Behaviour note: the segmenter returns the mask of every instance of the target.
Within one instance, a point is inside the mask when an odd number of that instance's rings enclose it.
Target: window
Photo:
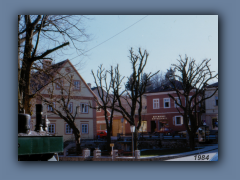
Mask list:
[[[72,130],[68,124],[66,124],[65,127],[65,133],[68,134],[72,134]]]
[[[213,130],[214,128],[218,128],[218,122],[217,118],[212,118],[212,126]]]
[[[82,132],[80,133],[84,134],[87,134],[88,132],[88,124],[82,124]]]
[[[67,72],[71,72],[71,69],[68,67],[66,67],[65,70]]]
[[[164,98],[164,108],[170,108],[170,98]]]
[[[56,133],[55,132],[55,124],[49,124],[48,128],[48,132],[52,134]]]
[[[147,121],[143,121],[142,120],[141,125],[139,129],[139,132],[147,132]]]
[[[53,111],[53,107],[55,108],[55,102],[53,102],[53,106],[52,108],[52,105],[48,105],[47,107],[49,112],[50,110],[52,112]]]
[[[63,85],[63,80],[60,80],[56,82],[56,89],[61,89],[61,88]]]
[[[88,113],[88,104],[84,103],[81,103],[80,106],[80,112],[83,113]]]
[[[153,109],[159,109],[159,99],[153,99]]]
[[[68,106],[68,108],[71,114],[73,111],[73,103],[69,103]]]
[[[182,116],[175,116],[175,125],[182,125],[183,124],[183,120]]]
[[[215,96],[215,105],[218,106],[218,96]]]
[[[179,97],[176,97],[174,103],[175,101],[175,107],[180,107],[176,104],[176,100],[178,104],[181,104]]]
[[[74,90],[80,90],[80,81],[74,80],[73,82],[74,86]]]
[[[101,108],[99,107],[97,107],[96,111],[99,112],[101,112]]]
[[[199,107],[201,107],[201,98],[202,100],[201,96],[198,97]]]

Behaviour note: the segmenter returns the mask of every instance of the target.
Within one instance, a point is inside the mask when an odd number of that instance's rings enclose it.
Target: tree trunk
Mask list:
[[[139,129],[135,128],[134,139],[134,150],[138,150],[138,130]]]
[[[25,80],[25,87],[24,85],[23,90],[24,88],[23,93],[24,91],[23,96],[23,100],[24,102],[23,101],[24,109],[26,114],[30,114],[31,116],[31,105],[30,103],[31,99],[29,95],[30,95],[30,75],[32,63],[27,63],[26,72],[24,82]]]
[[[21,67],[20,63],[21,65],[20,56],[20,38],[18,34],[18,114],[19,112],[20,114],[20,109],[24,108],[22,106],[22,102],[21,97],[19,84],[20,80],[21,71]],[[19,24],[21,17],[21,15],[18,15],[18,32],[19,34]]]
[[[76,154],[79,155],[81,154],[81,150],[80,141],[80,133],[74,133],[76,146]]]
[[[22,67],[21,74],[20,89],[20,93],[23,93],[22,102],[23,100],[23,107],[25,111],[26,114],[31,114],[30,106],[30,102],[31,98],[29,97],[30,93],[30,86],[31,68],[33,63],[31,60],[32,44],[33,34],[33,30],[31,26],[30,22],[26,22],[26,37],[24,53]]]
[[[190,150],[194,150],[195,148],[195,132],[192,132],[192,130],[189,134],[189,144]]]
[[[111,151],[110,142],[111,144],[111,131],[109,126],[107,126],[107,150],[110,151]]]

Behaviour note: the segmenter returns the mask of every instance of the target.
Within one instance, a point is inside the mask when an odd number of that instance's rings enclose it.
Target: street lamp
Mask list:
[[[134,152],[133,139],[133,134],[135,131],[135,125],[131,125],[130,128],[130,129],[132,133],[132,155],[134,158]]]

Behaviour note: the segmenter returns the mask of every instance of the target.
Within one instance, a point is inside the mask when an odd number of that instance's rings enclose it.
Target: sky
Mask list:
[[[165,73],[171,66],[171,64],[177,63],[180,54],[183,58],[186,56],[193,58],[199,63],[204,59],[211,59],[211,70],[218,73],[218,15],[93,15],[91,16],[87,16],[90,20],[85,21],[86,31],[90,36],[91,40],[85,43],[84,47],[87,52],[85,56],[78,56],[74,50],[67,55],[61,57],[60,60],[69,59],[73,65],[78,64],[79,61],[84,62],[83,66],[78,65],[76,68],[87,83],[91,83],[93,88],[95,86],[94,79],[91,73],[91,69],[96,73],[99,65],[102,64],[105,69],[110,69],[110,65],[115,67],[118,63],[119,65],[120,72],[122,76],[128,77],[132,72],[130,60],[128,56],[130,55],[129,51],[131,47],[137,54],[138,48],[145,50],[149,53],[148,61],[146,66],[144,72],[149,73],[154,73],[160,70],[160,72]],[[126,78],[124,82],[128,81]]]

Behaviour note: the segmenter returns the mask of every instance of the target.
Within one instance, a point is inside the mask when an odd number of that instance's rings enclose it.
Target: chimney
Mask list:
[[[91,87],[91,83],[87,83],[87,84],[89,87],[90,89]]]
[[[47,69],[50,65],[51,67],[52,61],[53,60],[48,59],[44,59],[42,62],[43,69]]]

